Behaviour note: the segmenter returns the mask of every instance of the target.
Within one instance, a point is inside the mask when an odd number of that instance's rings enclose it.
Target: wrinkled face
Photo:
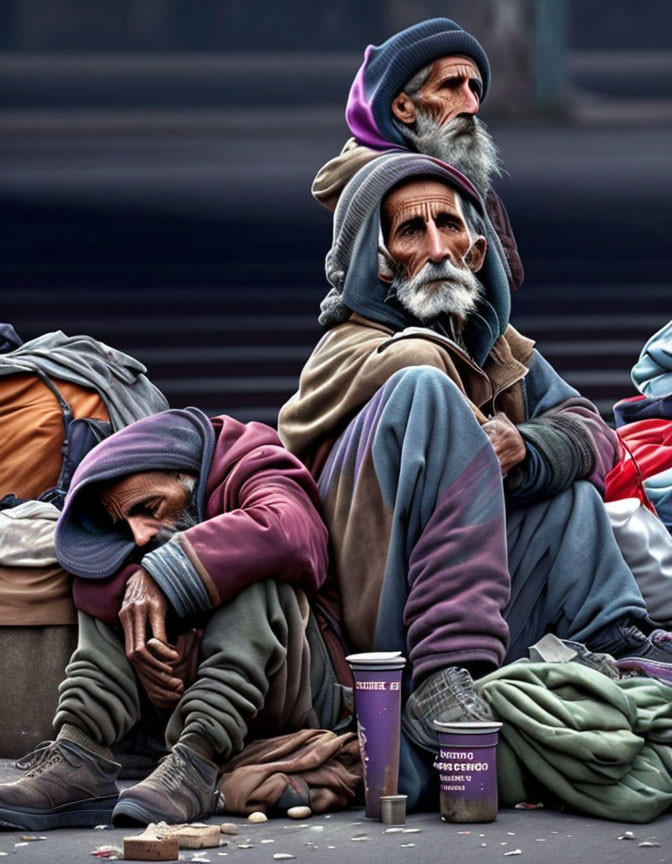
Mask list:
[[[483,88],[481,77],[476,64],[467,57],[445,57],[436,61],[428,78],[418,94],[418,104],[443,125],[459,114],[477,114],[480,106],[480,98]]]
[[[113,524],[126,523],[137,546],[145,546],[164,530],[174,528],[185,514],[191,499],[190,476],[161,471],[139,472],[126,476],[106,487],[100,496],[102,505],[111,517]]]
[[[469,58],[457,56],[450,56],[435,60],[430,74],[420,91],[415,95],[415,104],[402,93],[393,102],[392,111],[403,123],[411,123],[415,121],[415,111],[416,107],[431,116],[442,126],[462,114],[476,115],[480,107],[480,99],[483,88],[481,77],[476,64]]]
[[[453,189],[439,181],[431,179],[419,179],[392,190],[383,200],[381,210],[384,234],[388,251],[396,263],[402,267],[408,278],[413,278],[428,262],[439,263],[447,259],[457,267],[478,270],[482,262],[485,249],[485,241],[479,237],[472,246],[472,241],[457,198]],[[472,255],[466,264],[464,259],[471,250]]]

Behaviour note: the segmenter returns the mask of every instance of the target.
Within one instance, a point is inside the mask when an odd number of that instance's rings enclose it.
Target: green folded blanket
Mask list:
[[[519,662],[503,667],[476,683],[479,691],[503,723],[498,750],[498,783],[501,806],[507,806],[536,797],[538,783],[554,798],[580,811],[603,818],[632,822],[648,822],[672,805],[672,686],[647,677],[613,681],[601,673],[578,663],[533,663]]]

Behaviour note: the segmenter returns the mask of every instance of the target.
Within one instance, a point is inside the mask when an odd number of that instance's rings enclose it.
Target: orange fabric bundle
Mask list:
[[[54,395],[36,374],[3,376],[0,380],[0,458],[0,498],[8,494],[14,494],[19,498],[33,499],[54,486],[58,480],[62,462],[61,448],[64,440],[63,415]],[[105,421],[109,419],[104,403],[96,392],[60,379],[52,380],[70,406],[76,418],[91,418]]]

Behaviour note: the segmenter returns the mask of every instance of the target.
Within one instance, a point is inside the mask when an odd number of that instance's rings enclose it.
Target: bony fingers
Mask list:
[[[155,637],[152,637],[147,641],[146,646],[155,656],[164,658],[173,662],[179,658],[180,654],[176,649]]]
[[[157,690],[175,693],[178,699],[184,691],[184,687],[183,682],[179,679],[160,674],[156,674],[139,669],[138,674],[146,690]]]
[[[175,674],[172,668],[159,668],[142,663],[136,663],[134,664],[140,675],[147,678],[173,688],[183,688],[183,680]]]
[[[180,698],[184,691],[182,682],[176,679],[159,679],[151,677],[144,677],[143,682],[146,689],[150,689],[155,692],[161,692],[174,694],[176,700]]]
[[[158,693],[156,694],[148,694],[151,700],[156,707],[165,709],[170,708],[180,699],[180,696],[172,693],[168,694],[162,694]]]
[[[156,657],[144,646],[141,648],[136,648],[132,653],[129,659],[135,663],[139,664],[148,669],[155,669],[171,675],[172,669],[171,664],[165,662]]]
[[[174,688],[158,686],[155,691],[158,696],[165,700],[171,702],[175,702],[180,700],[183,691],[179,691]]]

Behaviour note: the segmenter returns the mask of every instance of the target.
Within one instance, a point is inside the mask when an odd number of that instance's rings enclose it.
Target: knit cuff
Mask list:
[[[187,618],[207,610],[211,607],[209,596],[196,570],[181,547],[179,542],[180,534],[176,534],[168,542],[144,556],[141,563],[166,596],[178,618]]]
[[[558,433],[565,435],[569,443],[574,449],[577,459],[576,479],[581,479],[590,475],[595,468],[595,445],[590,432],[586,429],[582,419],[571,413],[567,412],[549,416],[548,421]]]
[[[572,418],[555,415],[528,421],[519,425],[518,429],[526,442],[532,445],[545,460],[551,472],[545,494],[554,494],[568,488],[574,481],[589,476],[594,467],[595,459],[589,436],[581,426]]]

